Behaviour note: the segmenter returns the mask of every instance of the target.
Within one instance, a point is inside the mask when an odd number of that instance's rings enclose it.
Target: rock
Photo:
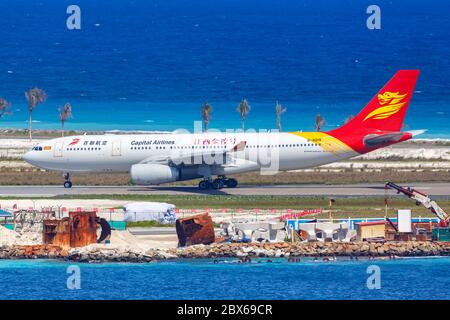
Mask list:
[[[80,257],[80,261],[88,261],[89,259],[89,255],[85,254],[81,254]]]
[[[261,257],[266,257],[266,255],[267,255],[265,250],[263,249],[258,248],[257,250],[256,248],[254,252],[256,256]]]
[[[275,251],[273,250],[268,250],[266,253],[267,256],[270,257],[275,257]]]
[[[240,250],[236,252],[236,257],[240,257],[239,258],[243,257],[247,257],[248,255],[249,254],[242,251],[241,252]]]
[[[347,255],[351,255],[353,254],[353,250],[352,248],[347,246],[346,248],[345,246],[344,253]]]
[[[80,248],[65,250],[59,247],[38,245],[26,246],[0,246],[0,259],[16,258],[66,258],[82,262],[120,261],[138,263],[180,258],[207,258],[236,257],[240,258],[250,256],[264,257],[313,256],[377,256],[396,255],[401,256],[444,255],[450,255],[450,245],[438,242],[390,242],[380,243],[358,242],[351,243],[341,242],[330,242],[320,243],[316,242],[304,243],[267,243],[263,244],[255,243],[250,244],[232,243],[225,243],[209,245],[199,245],[182,248],[160,249],[151,249],[145,252],[131,248],[122,248],[106,247],[102,245],[92,245]]]
[[[249,246],[250,247],[245,247],[241,248],[244,253],[249,253],[253,251],[254,249],[253,247]]]
[[[159,253],[158,251],[158,255],[164,259],[173,259],[177,258],[177,256],[164,251],[160,251]]]

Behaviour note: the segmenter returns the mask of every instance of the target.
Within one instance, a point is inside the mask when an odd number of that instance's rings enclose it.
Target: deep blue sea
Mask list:
[[[380,0],[376,2],[381,7],[381,30],[370,30],[366,27],[367,7],[374,1],[326,0],[95,0],[17,0],[0,2],[0,44],[0,96],[11,101],[13,114],[0,120],[0,127],[27,127],[28,114],[23,91],[35,86],[43,88],[48,94],[48,100],[33,112],[35,129],[59,129],[57,108],[66,102],[72,103],[74,116],[66,125],[66,129],[139,130],[173,130],[179,128],[193,129],[193,121],[200,119],[200,105],[207,100],[213,107],[211,126],[220,129],[240,128],[240,117],[236,110],[237,103],[244,97],[248,98],[252,109],[246,120],[246,128],[270,129],[275,127],[275,104],[277,100],[288,109],[282,120],[284,130],[312,130],[315,113],[321,113],[326,119],[325,131],[341,124],[348,115],[357,113],[397,70],[403,68],[419,68],[421,72],[405,123],[409,129],[430,129],[423,137],[450,138],[449,114],[450,98],[450,7],[447,0],[418,1]],[[81,30],[67,30],[67,6],[77,3],[81,10]]]
[[[67,289],[67,268],[71,263],[43,260],[0,260],[0,299],[450,299],[450,279],[447,274],[450,269],[450,258],[409,258],[405,259],[390,260],[317,262],[303,259],[301,263],[289,263],[284,259],[275,259],[270,264],[263,258],[259,264],[256,260],[249,264],[239,264],[232,260],[221,260],[217,265],[211,260],[202,260],[152,263],[148,264],[80,264],[80,290]],[[372,265],[380,267],[380,289],[367,289],[367,268]]]

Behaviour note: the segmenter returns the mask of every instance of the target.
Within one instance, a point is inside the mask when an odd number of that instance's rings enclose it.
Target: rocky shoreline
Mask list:
[[[99,245],[93,245],[82,248],[66,250],[57,246],[40,245],[24,246],[0,246],[0,259],[59,259],[80,262],[125,262],[140,263],[173,259],[204,259],[239,258],[248,261],[248,258],[328,257],[344,256],[349,257],[364,257],[375,258],[379,257],[438,256],[450,256],[450,242],[421,242],[415,241],[413,242],[385,242],[381,243],[367,242],[356,242],[350,243],[338,242],[322,243],[318,242],[308,243],[251,243],[247,244],[237,243],[216,243],[208,246],[200,245],[183,248],[157,249],[152,249],[145,251],[141,251],[129,248],[122,248]]]
[[[50,245],[4,245],[0,247],[0,260],[3,259],[65,259],[69,256],[68,251],[58,246]]]

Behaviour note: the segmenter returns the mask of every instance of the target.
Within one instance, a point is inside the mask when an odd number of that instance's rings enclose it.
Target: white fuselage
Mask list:
[[[23,159],[31,164],[46,169],[71,173],[82,172],[129,172],[133,165],[145,162],[161,161],[161,159],[171,159],[186,158],[189,154],[202,155],[209,157],[213,154],[222,154],[227,151],[231,159],[221,164],[217,161],[208,164],[213,175],[238,173],[265,169],[269,171],[280,171],[307,168],[321,165],[352,157],[358,154],[352,150],[333,152],[327,151],[321,145],[301,136],[301,133],[217,133],[181,134],[176,133],[168,134],[102,135],[87,135],[64,137],[50,140],[40,144],[24,155]],[[230,152],[234,146],[245,141],[245,146],[242,151]],[[192,167],[200,168],[206,165],[202,162]]]

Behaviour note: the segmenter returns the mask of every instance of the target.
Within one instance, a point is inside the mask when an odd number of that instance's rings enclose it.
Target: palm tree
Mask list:
[[[7,115],[11,114],[10,109],[10,102],[5,99],[0,97],[0,119]]]
[[[250,106],[247,99],[244,98],[239,104],[237,108],[237,112],[239,112],[241,116],[242,122],[242,128],[244,131],[244,124],[246,115],[250,112]]]
[[[61,123],[62,136],[64,136],[64,124],[66,121],[67,120],[72,117],[72,108],[70,103],[66,103],[64,106],[59,108],[59,116]]]
[[[407,123],[403,123],[400,131],[405,131],[409,129],[409,125]]]
[[[286,112],[287,109],[286,108],[281,106],[277,100],[276,104],[276,108],[277,124],[277,128],[280,132],[282,130],[281,121],[281,115]]]
[[[201,107],[201,113],[202,119],[204,124],[205,132],[207,132],[210,119],[210,115],[212,112],[212,106],[207,102],[205,102]]]
[[[26,99],[28,103],[29,117],[29,133],[30,141],[32,141],[32,113],[35,108],[39,103],[43,103],[47,98],[46,92],[41,89],[37,88],[33,88],[25,92]]]
[[[325,119],[319,114],[317,114],[315,118],[315,127],[316,131],[321,131],[322,126],[325,124]]]
[[[354,117],[354,115],[350,115],[344,120],[344,124],[345,124],[351,121]]]

